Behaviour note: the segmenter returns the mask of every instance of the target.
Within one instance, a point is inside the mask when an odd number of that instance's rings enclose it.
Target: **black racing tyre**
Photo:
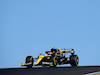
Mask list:
[[[55,57],[53,58],[54,66],[52,67],[56,67],[58,62],[57,57]]]
[[[27,56],[26,59],[26,63],[28,63],[32,62],[32,64],[27,66],[27,68],[32,68],[33,64],[34,61],[32,56]]]
[[[71,66],[77,66],[79,62],[79,59],[77,55],[74,55],[70,56],[70,62]]]
[[[52,63],[53,62],[52,66],[49,67],[56,67],[57,63],[57,61],[55,55],[52,55],[51,58]]]

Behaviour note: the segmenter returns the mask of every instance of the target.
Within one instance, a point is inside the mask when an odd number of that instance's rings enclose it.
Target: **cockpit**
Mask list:
[[[44,53],[52,55],[53,54],[57,53],[57,49],[51,49],[51,51],[47,51]]]

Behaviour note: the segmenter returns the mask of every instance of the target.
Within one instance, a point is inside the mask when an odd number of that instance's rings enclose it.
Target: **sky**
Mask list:
[[[25,60],[26,56],[30,55],[36,58],[40,53],[45,54],[45,51],[50,51],[51,48],[49,47],[54,46],[56,47],[54,48],[65,49],[63,48],[69,49],[73,49],[75,50],[75,54],[79,56],[79,66],[100,65],[100,0],[0,0],[0,68],[4,68],[21,67],[21,62],[25,62]],[[67,66],[71,66],[69,65],[64,65]]]

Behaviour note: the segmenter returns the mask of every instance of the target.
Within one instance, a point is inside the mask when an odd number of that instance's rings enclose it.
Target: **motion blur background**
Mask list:
[[[34,57],[37,57],[40,53],[45,54],[45,51],[49,51],[51,46],[56,46],[54,47],[62,49],[64,48],[68,49],[72,48],[76,51],[75,52],[79,57],[79,66],[96,65],[100,65],[100,0],[0,0],[0,68],[6,68],[17,67],[21,67],[21,62],[25,62],[25,60],[26,56],[31,55]],[[69,66],[71,65],[67,65],[65,66]]]

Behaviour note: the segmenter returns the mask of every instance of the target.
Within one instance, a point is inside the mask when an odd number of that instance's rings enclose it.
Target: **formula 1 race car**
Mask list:
[[[74,51],[75,53],[74,49],[61,49],[57,48],[59,49],[52,48],[51,51],[46,51],[46,53],[45,51],[46,55],[41,55],[37,57],[39,58],[34,58],[31,56],[27,56],[26,59],[26,63],[24,63],[23,61],[22,66],[27,66],[27,68],[32,68],[33,64],[35,65],[33,66],[39,66],[37,65],[45,66],[56,67],[57,65],[66,64],[70,64],[72,66],[77,66],[79,62],[78,56],[76,55],[74,55]],[[71,53],[70,57],[65,57],[64,53]],[[37,59],[35,63],[34,60],[36,59]]]

